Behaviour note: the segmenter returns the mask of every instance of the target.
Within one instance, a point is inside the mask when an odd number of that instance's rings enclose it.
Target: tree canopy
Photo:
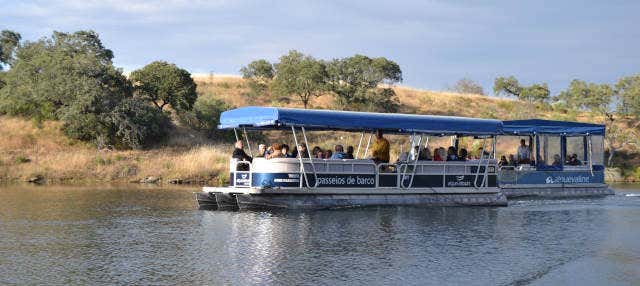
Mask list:
[[[250,62],[247,66],[241,68],[240,72],[243,78],[247,80],[250,90],[250,92],[246,94],[251,97],[256,97],[261,96],[266,94],[273,79],[275,75],[275,70],[273,64],[264,59],[261,59]]]
[[[305,108],[307,108],[310,100],[314,97],[320,96],[326,90],[326,86],[324,81],[326,77],[326,71],[324,63],[310,56],[306,55],[294,50],[279,58],[279,63],[275,64],[276,76],[273,83],[274,91],[279,94],[283,95],[293,95],[298,98]]]
[[[79,31],[74,33],[54,32],[50,38],[43,38],[34,42],[27,42],[17,47],[11,69],[4,73],[3,78],[6,84],[0,91],[0,113],[5,113],[33,118],[37,120],[54,119],[64,121],[63,130],[67,136],[82,140],[133,147],[138,147],[149,143],[167,133],[161,119],[165,115],[154,110],[152,112],[134,99],[132,95],[132,86],[120,70],[115,68],[112,63],[113,53],[103,46],[97,34],[92,31]]]
[[[463,78],[459,80],[458,80],[451,89],[453,91],[459,93],[484,95],[484,91],[482,86],[476,82],[468,78]]]
[[[2,30],[0,33],[0,72],[3,68],[2,64],[8,64],[10,65],[14,57],[14,52],[18,46],[21,39],[21,35],[13,31],[7,30]]]
[[[626,114],[631,115],[637,118],[640,117],[640,74],[624,77],[619,80],[615,86],[615,90],[616,94],[620,97],[621,102],[620,107],[620,111]]]
[[[161,61],[155,61],[138,70],[134,71],[130,74],[130,79],[133,83],[135,95],[140,98],[148,100],[152,103],[162,112],[165,106],[169,105],[174,109],[178,111],[187,111],[191,109],[197,98],[196,85],[189,72],[176,66],[177,65]]]
[[[604,84],[588,83],[582,80],[574,79],[571,82],[567,90],[561,92],[554,100],[564,102],[568,107],[602,112],[606,111],[611,103],[614,95],[614,90],[610,85]]]
[[[493,89],[495,94],[498,95],[514,96],[522,100],[526,100],[530,102],[542,102],[550,98],[550,91],[546,83],[537,84],[537,83],[530,86],[522,86],[517,79],[513,75],[508,77],[499,77],[495,79]]]
[[[376,58],[372,58],[362,55],[355,55],[355,56],[339,59],[335,59],[327,63],[327,83],[329,88],[336,96],[337,102],[340,107],[344,109],[360,107],[364,105],[370,104],[372,90],[377,88],[381,84],[393,84],[402,81],[402,73],[398,64],[383,57]],[[377,97],[396,97],[395,93],[391,88],[382,92],[377,93]]]

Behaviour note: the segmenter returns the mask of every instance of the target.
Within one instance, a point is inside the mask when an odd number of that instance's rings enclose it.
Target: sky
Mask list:
[[[330,59],[362,54],[372,57],[385,57],[398,63],[403,71],[403,85],[432,90],[445,90],[463,77],[478,81],[490,94],[496,77],[513,75],[524,84],[546,82],[554,95],[566,88],[573,78],[600,83],[614,83],[621,77],[640,73],[640,1],[545,1],[465,1],[461,0],[385,1],[266,1],[222,0],[200,1],[163,0],[151,1],[110,0],[19,1],[0,0],[0,30],[7,29],[21,33],[24,40],[34,41],[55,31],[71,32],[90,29],[99,33],[104,45],[115,53],[114,64],[126,71],[135,70],[155,60],[169,61],[194,73],[238,74],[241,67],[253,60],[263,58],[273,62],[292,48],[320,59]]]

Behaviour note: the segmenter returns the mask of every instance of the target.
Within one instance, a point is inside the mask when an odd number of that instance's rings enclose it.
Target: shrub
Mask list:
[[[15,158],[15,162],[20,164],[23,163],[27,163],[31,161],[30,159],[25,156],[21,155],[20,155]]]
[[[169,117],[164,113],[140,100],[134,98],[130,98],[122,101],[109,115],[108,121],[111,123],[114,131],[114,136],[127,147],[136,148],[147,146],[165,139],[171,124]]]

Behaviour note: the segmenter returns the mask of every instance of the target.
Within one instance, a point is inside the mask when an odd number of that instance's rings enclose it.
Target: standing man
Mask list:
[[[371,148],[371,158],[376,164],[383,163],[389,163],[390,157],[390,143],[385,137],[384,139],[382,130],[376,130],[376,140],[373,144]]]
[[[526,143],[525,139],[521,139],[520,144],[517,151],[517,155],[518,163],[522,164],[526,164],[530,163],[531,153],[530,147],[526,145]]]
[[[235,144],[235,148],[231,157],[240,161],[246,161],[250,162],[252,161],[252,157],[246,154],[246,153],[243,149],[243,142],[242,140],[238,140]]]

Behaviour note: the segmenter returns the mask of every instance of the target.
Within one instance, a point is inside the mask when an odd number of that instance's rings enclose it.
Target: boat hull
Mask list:
[[[355,207],[401,205],[430,206],[507,206],[507,197],[502,193],[442,193],[382,194],[343,194],[335,193],[331,194],[273,193],[247,192],[249,193],[213,192],[202,191],[202,196],[215,196],[218,209],[228,209],[232,208],[247,209],[322,209]]]
[[[579,185],[551,186],[543,184],[538,185],[523,185],[505,186],[501,188],[502,192],[506,195],[508,199],[532,197],[535,198],[561,198],[584,197],[592,197],[612,195],[616,193],[605,184],[600,185],[584,186]]]
[[[405,195],[391,194],[336,194],[302,195],[297,194],[287,195],[259,194],[240,194],[236,195],[239,209],[318,209],[341,208],[372,206],[410,205],[415,206],[507,206],[507,199],[505,195],[501,193],[491,193],[489,194],[409,194]]]
[[[200,209],[213,210],[217,209],[219,207],[218,206],[215,194],[210,192],[199,192],[195,193],[196,200]]]

